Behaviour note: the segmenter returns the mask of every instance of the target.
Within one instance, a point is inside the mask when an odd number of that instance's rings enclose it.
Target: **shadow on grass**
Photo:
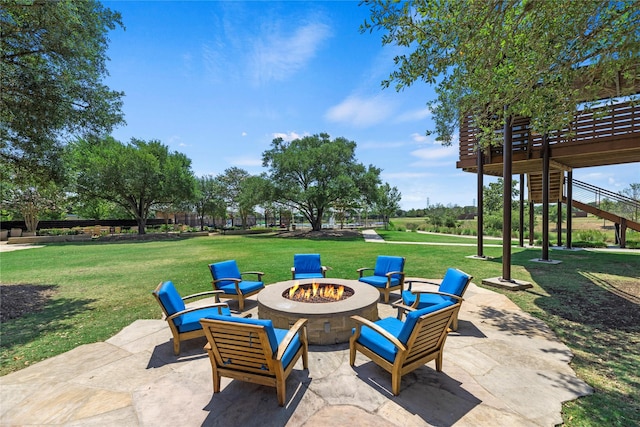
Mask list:
[[[556,265],[534,263],[529,260],[536,258],[530,250],[513,255],[513,265],[521,265],[528,271],[535,282],[544,292],[530,292],[531,303],[541,309],[536,315],[546,322],[563,342],[569,346],[574,354],[573,367],[598,391],[593,395],[568,404],[569,416],[580,413],[579,418],[592,420],[595,425],[640,425],[640,401],[633,397],[640,388],[640,376],[637,369],[640,352],[640,257],[636,254],[608,253],[588,251],[570,252],[554,252],[549,257],[563,262]]]
[[[16,318],[2,322],[2,337],[0,347],[8,351],[15,346],[22,346],[35,340],[43,335],[52,335],[61,334],[77,327],[66,321],[91,308],[88,306],[96,299],[46,298],[42,307],[37,311],[28,313]],[[21,285],[49,289],[57,287],[54,285]],[[3,294],[2,302],[3,308],[11,301],[6,301]],[[40,295],[37,291],[33,295]],[[9,285],[13,286],[22,286],[20,285]]]

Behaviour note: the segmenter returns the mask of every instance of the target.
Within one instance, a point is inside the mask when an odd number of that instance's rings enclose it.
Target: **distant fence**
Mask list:
[[[130,228],[138,226],[136,220],[130,219],[105,219],[103,220],[43,220],[38,223],[37,229],[47,229],[85,227],[101,226],[106,227],[119,227]],[[20,220],[21,221],[4,221],[0,222],[0,229],[5,229],[9,230],[13,228],[20,228],[25,231],[27,228],[24,221]],[[147,219],[147,226],[159,226],[167,223],[172,224],[173,220],[157,219]]]

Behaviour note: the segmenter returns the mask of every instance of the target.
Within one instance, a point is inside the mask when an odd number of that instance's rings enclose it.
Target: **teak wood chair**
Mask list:
[[[323,266],[321,262],[320,254],[294,254],[294,265],[291,269],[292,279],[301,279],[326,278],[326,271],[330,269],[330,267]]]
[[[220,392],[221,376],[273,387],[276,387],[278,404],[284,406],[286,395],[286,380],[298,359],[302,357],[304,369],[308,369],[308,344],[306,332],[306,319],[300,319],[288,330],[274,328],[271,321],[267,319],[247,319],[215,315],[201,320],[208,342],[205,348],[209,356],[212,368],[213,386],[214,393]]]
[[[356,352],[359,351],[392,375],[392,394],[399,395],[402,376],[422,366],[430,361],[435,360],[437,372],[442,370],[443,352],[444,346],[452,319],[457,313],[460,307],[460,303],[447,302],[417,310],[409,310],[404,322],[394,317],[389,317],[373,322],[359,316],[351,316],[356,323],[353,335],[350,339],[350,365],[355,366]]]
[[[169,326],[173,336],[173,349],[176,356],[180,354],[180,349],[181,341],[201,337],[205,335],[200,323],[200,319],[209,315],[220,314],[227,316],[232,315],[227,304],[219,302],[205,306],[192,308],[186,308],[185,301],[191,299],[214,295],[221,293],[223,291],[210,291],[181,297],[171,281],[160,282],[152,293],[161,307]]]
[[[217,295],[217,298],[222,297],[237,300],[239,307],[239,311],[244,311],[245,299],[261,291],[265,286],[262,280],[263,272],[256,271],[244,272],[241,273],[235,260],[230,260],[211,264],[210,263],[209,268],[213,279],[212,284],[214,290],[220,290],[223,292]],[[250,274],[256,275],[258,279],[254,281],[244,280],[242,276]]]
[[[392,304],[398,309],[398,319],[402,319],[403,313],[410,307],[415,310],[439,304],[446,301],[456,302],[456,296],[462,302],[462,298],[473,277],[458,269],[452,268],[448,268],[443,279],[440,284],[422,279],[411,279],[406,281],[408,288],[401,293],[402,299]],[[424,283],[438,286],[437,291],[425,290],[413,290],[411,286],[415,283]],[[451,329],[457,332],[458,326],[458,315],[453,318]]]
[[[399,289],[402,291],[405,276],[404,271],[405,258],[396,256],[387,256],[381,255],[377,257],[376,263],[374,268],[368,268],[364,267],[357,270],[359,274],[359,281],[375,286],[384,298],[384,302],[388,304],[391,291]],[[373,275],[367,275],[363,273],[368,270],[373,270]]]

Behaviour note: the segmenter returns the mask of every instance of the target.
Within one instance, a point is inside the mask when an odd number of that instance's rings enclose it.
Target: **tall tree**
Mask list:
[[[216,177],[216,180],[220,183],[222,191],[222,195],[227,205],[227,208],[231,210],[232,226],[233,224],[234,213],[240,213],[240,196],[242,189],[243,182],[251,175],[244,169],[236,167],[232,167],[227,169],[221,174]],[[245,226],[244,221],[241,225]]]
[[[223,190],[221,183],[212,176],[211,175],[208,175],[197,178],[196,189],[196,193],[194,197],[196,211],[200,219],[200,229],[204,230],[204,218],[208,215],[214,218],[215,221],[216,216],[220,216],[224,218],[226,211],[226,206],[222,196]]]
[[[101,80],[108,74],[106,67],[107,33],[121,24],[120,15],[103,6],[96,0],[3,0],[0,9],[0,168],[14,168],[18,176],[30,175],[29,181],[61,181],[63,170],[59,155],[63,142],[70,135],[103,134],[124,121],[121,111],[123,93],[110,90]]]
[[[169,152],[168,147],[156,140],[148,141],[132,139],[130,144],[125,145],[110,137],[98,141],[79,140],[70,145],[70,156],[75,183],[75,190],[79,199],[103,199],[118,204],[137,220],[139,234],[144,234],[146,222],[155,206],[177,204],[194,199],[195,181],[191,169],[191,162],[183,153]]]
[[[385,229],[388,229],[389,218],[395,214],[399,208],[399,203],[401,199],[401,194],[396,186],[392,187],[387,183],[386,183],[378,187],[376,202],[375,205],[377,210],[382,217],[385,225]]]
[[[322,218],[327,209],[339,201],[344,204],[348,200],[359,200],[363,194],[373,194],[378,183],[380,170],[372,166],[366,167],[362,164],[356,162],[355,155],[356,143],[341,137],[331,140],[329,134],[321,133],[286,142],[281,138],[277,138],[272,141],[271,149],[263,152],[263,166],[269,167],[270,179],[275,189],[275,198],[301,212],[310,223],[314,231],[320,231],[322,224]]]
[[[387,87],[394,83],[398,91],[420,80],[435,85],[437,99],[431,102],[438,139],[449,145],[463,115],[472,113],[483,144],[499,144],[501,136],[493,131],[502,127],[506,118],[517,116],[532,117],[532,131],[541,134],[567,128],[577,107],[583,102],[597,99],[603,88],[615,86],[615,79],[620,71],[626,79],[636,78],[640,49],[640,11],[637,0],[603,1],[595,0],[567,1],[497,0],[477,1],[469,0],[447,1],[416,0],[403,2],[383,0],[364,0],[371,14],[360,30],[383,30],[382,44],[400,46],[407,49],[395,58],[396,68],[382,85]]]

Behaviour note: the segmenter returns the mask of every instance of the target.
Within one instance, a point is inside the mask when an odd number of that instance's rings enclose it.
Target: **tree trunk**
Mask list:
[[[138,233],[139,235],[143,235],[146,234],[146,218],[137,218],[138,228]]]

